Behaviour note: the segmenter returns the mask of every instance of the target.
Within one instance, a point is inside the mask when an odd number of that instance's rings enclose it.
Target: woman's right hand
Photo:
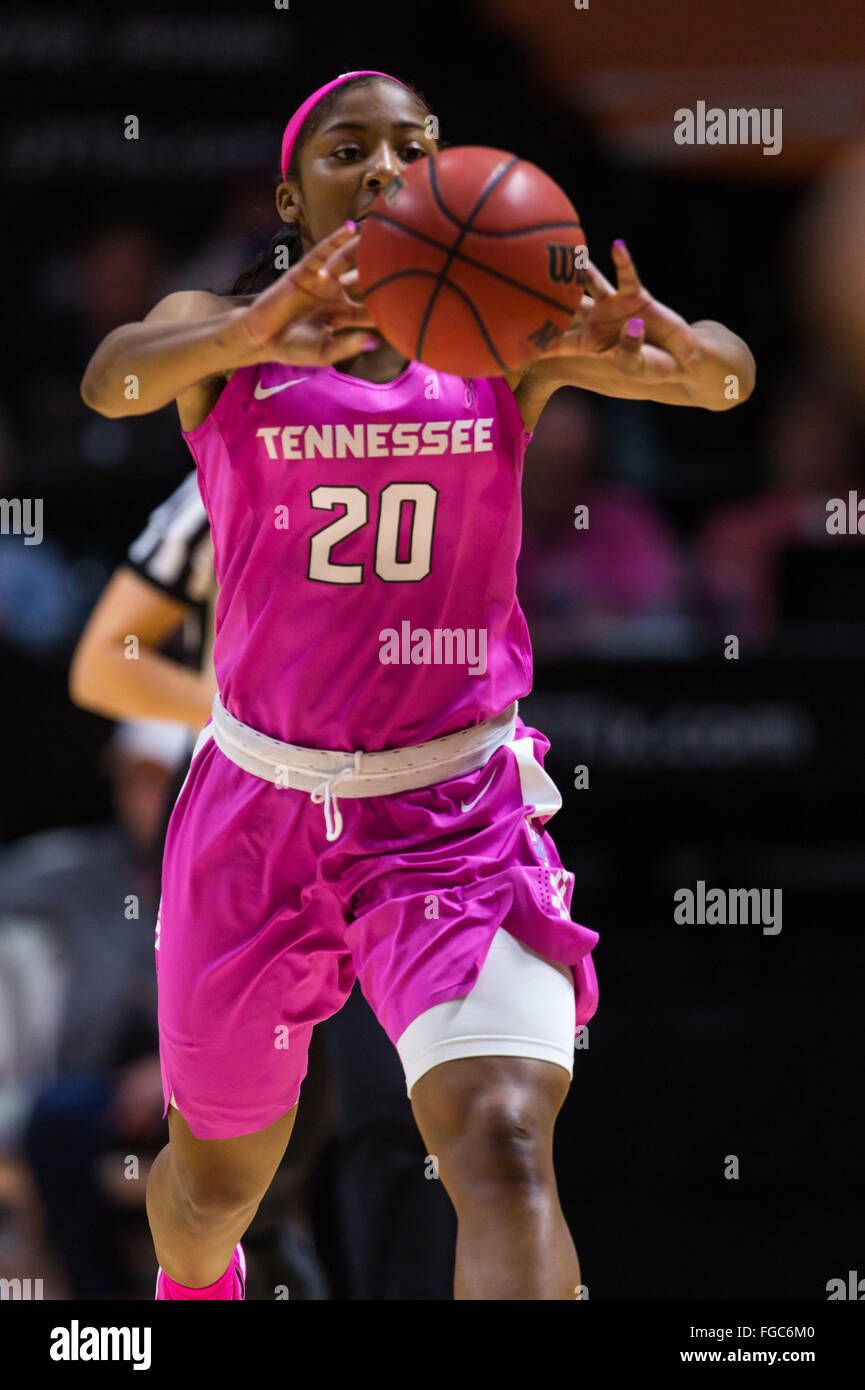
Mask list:
[[[227,335],[242,357],[243,364],[271,361],[292,365],[325,365],[351,356],[379,344],[369,333],[376,326],[365,306],[350,295],[358,280],[355,258],[359,237],[354,224],[346,223],[319,243],[248,306],[235,310]]]

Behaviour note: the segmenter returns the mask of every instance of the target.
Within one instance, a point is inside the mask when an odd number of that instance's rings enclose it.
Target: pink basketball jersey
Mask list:
[[[330,367],[289,367],[271,363],[235,370],[206,421],[184,436],[196,462],[201,493],[210,520],[218,591],[213,658],[222,700],[233,716],[272,737],[307,747],[375,751],[423,742],[488,719],[531,690],[532,666],[527,626],[516,596],[516,565],[521,539],[521,475],[528,439],[514,395],[503,378],[462,379],[411,361],[394,381],[375,385]]]

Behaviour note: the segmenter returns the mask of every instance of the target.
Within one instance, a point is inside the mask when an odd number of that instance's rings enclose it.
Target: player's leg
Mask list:
[[[433,1067],[412,1087],[411,1104],[429,1154],[437,1156],[439,1175],[453,1203],[458,1221],[454,1292],[457,1299],[517,1299],[574,1300],[581,1278],[577,1254],[560,1206],[552,1158],[554,1123],[570,1083],[567,1071],[556,1064],[532,1058],[483,1056],[459,1058]]]
[[[455,1297],[459,1298],[573,1299],[581,1280],[577,1255],[561,1209],[553,1166],[553,1131],[573,1070],[575,1011],[574,976],[571,968],[548,960],[503,929],[496,931],[474,987],[467,995],[439,1003],[418,1016],[397,1040],[414,1114],[429,1153],[437,1156],[439,1175],[454,1205],[458,1221]]]
[[[235,1248],[251,1222],[285,1153],[297,1113],[298,1106],[260,1132],[227,1139],[196,1139],[179,1111],[172,1106],[168,1112],[170,1141],[157,1156],[149,1175],[146,1197],[147,1212],[159,1266],[173,1281],[192,1288],[203,1288],[215,1282],[227,1270]]]
[[[161,1070],[170,1142],[156,1159],[146,1200],[158,1262],[168,1279],[186,1288],[203,1289],[220,1280],[213,1297],[233,1297],[221,1287],[238,1241],[251,1222],[287,1147],[308,1062],[313,1027],[341,1007],[355,980],[351,958],[343,946],[344,919],[338,903],[315,883],[317,862],[313,851],[305,852],[307,816],[318,830],[321,814],[304,793],[279,788],[240,769],[211,741],[202,743],[174,809],[167,831],[155,945]]]
[[[394,846],[373,886],[364,882],[362,907],[352,927],[351,945],[362,988],[402,1059],[415,1119],[459,1218],[456,1297],[574,1299],[581,1280],[576,1253],[561,1212],[552,1163],[554,1125],[573,1073],[575,1033],[593,1017],[599,998],[591,953],[599,936],[569,917],[573,883],[543,822],[562,800],[540,763],[544,737],[521,725],[517,738],[496,751],[480,771],[382,801],[370,811],[370,831]]]

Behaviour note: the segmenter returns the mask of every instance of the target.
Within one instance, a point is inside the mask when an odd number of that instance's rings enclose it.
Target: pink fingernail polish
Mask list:
[[[378,339],[373,337],[367,337],[362,344],[362,351],[371,351],[376,349],[379,345]]]
[[[635,317],[627,320],[626,331],[626,335],[632,338],[639,338],[644,330],[644,322],[640,317]]]
[[[353,231],[356,230],[357,224],[354,220],[347,220],[343,225]]]
[[[612,243],[615,248],[626,250],[626,246],[624,240],[620,239],[617,239]]]

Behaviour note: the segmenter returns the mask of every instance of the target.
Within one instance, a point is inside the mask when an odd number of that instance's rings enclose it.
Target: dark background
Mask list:
[[[773,432],[786,402],[802,401],[819,381],[849,442],[851,487],[861,477],[862,429],[855,405],[836,390],[798,301],[797,221],[834,152],[863,133],[857,112],[839,100],[833,143],[811,149],[801,132],[773,160],[723,150],[680,161],[668,134],[662,159],[612,138],[613,116],[580,97],[580,70],[570,100],[512,24],[514,6],[185,3],[121,11],[114,6],[41,7],[9,18],[0,42],[0,75],[9,115],[3,141],[4,333],[0,335],[0,492],[44,498],[46,543],[56,550],[54,603],[36,602],[42,580],[0,595],[0,837],[7,842],[55,825],[87,825],[110,815],[109,792],[96,764],[110,725],[73,707],[65,692],[76,636],[147,514],[189,471],[174,413],[107,422],[86,411],[76,392],[87,358],[111,323],[86,310],[102,238],[132,238],[106,291],[107,318],[123,296],[215,286],[210,272],[247,265],[275,228],[273,193],[282,125],[307,92],[344,70],[374,66],[417,84],[451,144],[490,144],[537,162],[563,185],[580,211],[593,257],[609,273],[609,243],[624,235],[652,292],[689,319],[716,318],[743,335],[759,363],[754,398],[729,414],[603,401],[596,408],[602,476],[651,505],[685,565],[696,569],[706,525],[726,507],[766,496],[773,483]],[[550,829],[575,876],[574,917],[599,931],[600,1007],[556,1131],[560,1190],[592,1298],[825,1298],[828,1279],[862,1267],[863,564],[859,548],[790,545],[774,555],[775,621],[741,628],[687,585],[676,639],[628,644],[614,652],[576,633],[554,643],[537,642],[535,693],[520,708],[552,740],[548,763],[565,804]],[[673,892],[702,879],[713,886],[783,890],[783,931],[765,937],[758,926],[676,926]],[[807,38],[784,6],[749,7],[757,37],[739,33],[743,73],[790,63],[789,42],[808,60]],[[577,14],[566,4],[523,2],[523,27],[542,14],[544,31],[601,24],[627,30],[637,7],[609,5]],[[630,73],[666,72],[685,59],[704,23],[677,0],[679,54],[648,52],[635,41]],[[572,542],[578,487],[564,505],[556,545]],[[722,636],[746,632],[738,661],[724,660]],[[122,116],[136,112],[141,140],[122,140]],[[765,12],[778,16],[771,49],[763,46]],[[831,62],[817,101],[821,112],[832,99]],[[574,789],[574,766],[590,767],[590,788]],[[738,1155],[738,1180],[723,1177],[726,1155]],[[810,446],[819,498],[820,434]],[[830,5],[821,32],[843,34]],[[137,289],[128,266],[150,264]],[[847,35],[846,63],[862,63]],[[710,67],[703,96],[715,100]]]

